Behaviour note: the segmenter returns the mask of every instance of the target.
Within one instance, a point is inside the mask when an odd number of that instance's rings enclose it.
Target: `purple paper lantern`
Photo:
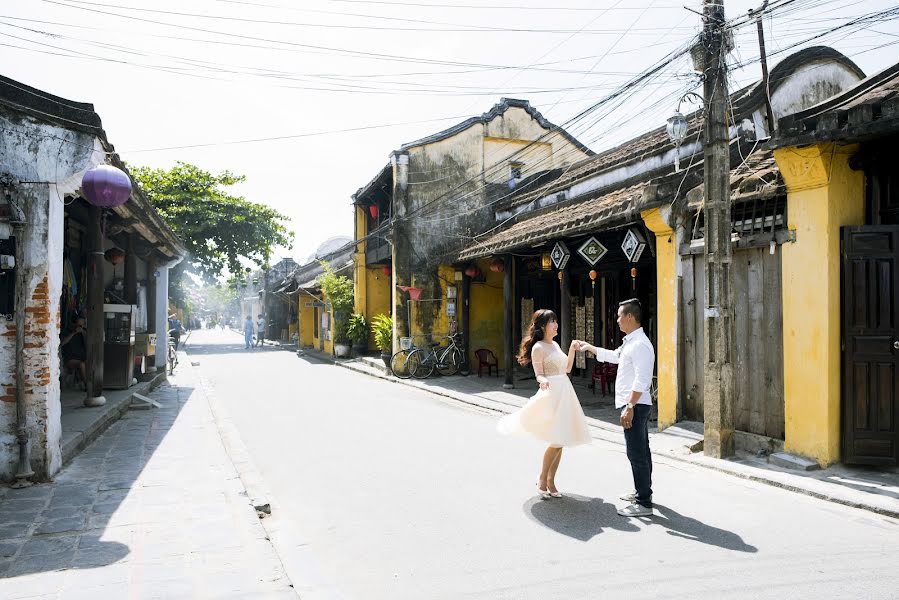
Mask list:
[[[81,187],[82,193],[86,200],[95,206],[102,208],[112,208],[122,205],[128,200],[132,190],[131,180],[128,175],[121,170],[110,165],[102,164],[86,172],[83,178]]]

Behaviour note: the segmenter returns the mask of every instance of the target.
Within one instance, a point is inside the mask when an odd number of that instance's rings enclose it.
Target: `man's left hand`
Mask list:
[[[634,409],[627,405],[622,412],[620,416],[620,423],[624,429],[629,429],[632,425]]]

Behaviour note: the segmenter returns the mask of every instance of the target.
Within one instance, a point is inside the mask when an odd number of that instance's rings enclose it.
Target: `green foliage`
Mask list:
[[[347,334],[350,340],[356,344],[364,344],[368,338],[369,330],[369,326],[363,314],[355,313],[349,317],[347,324]]]
[[[352,310],[354,306],[354,288],[352,280],[348,277],[336,274],[331,266],[327,262],[321,261],[324,271],[317,279],[323,293],[331,304],[335,313],[346,313]]]
[[[391,316],[384,314],[378,314],[372,320],[372,330],[374,334],[374,340],[377,347],[383,352],[391,352],[393,344],[393,322]]]
[[[155,207],[188,248],[193,267],[208,281],[220,275],[226,270],[233,274],[243,271],[241,258],[250,260],[260,265],[268,263],[276,246],[291,247],[293,234],[282,224],[288,218],[271,207],[249,201],[242,197],[229,194],[226,188],[245,181],[245,177],[226,171],[214,174],[187,163],[179,162],[170,170],[128,166],[130,171]]]

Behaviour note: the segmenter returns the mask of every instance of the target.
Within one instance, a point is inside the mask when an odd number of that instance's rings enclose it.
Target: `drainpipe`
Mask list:
[[[15,317],[16,339],[15,368],[16,388],[15,392],[16,410],[16,435],[19,448],[19,458],[15,484],[11,487],[18,488],[32,485],[30,479],[34,474],[30,465],[30,449],[27,425],[27,411],[25,396],[25,376],[24,343],[27,296],[26,292],[27,280],[24,264],[26,219],[23,211],[9,196],[9,191],[7,191],[7,200],[14,214],[12,224],[15,241],[16,280]]]

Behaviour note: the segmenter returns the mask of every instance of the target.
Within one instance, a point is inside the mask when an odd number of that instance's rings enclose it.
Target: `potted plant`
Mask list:
[[[347,358],[350,354],[350,339],[347,332],[347,319],[342,319],[338,320],[335,316],[334,335],[334,352],[337,357],[342,358]]]
[[[355,355],[360,356],[366,353],[369,333],[369,326],[363,314],[355,313],[349,317],[347,324],[347,334],[353,345],[353,351]]]
[[[375,344],[381,352],[381,357],[388,369],[389,369],[393,345],[393,324],[392,319],[389,315],[383,314],[378,314],[372,320],[372,331],[374,335]]]
[[[347,316],[354,306],[353,281],[348,277],[336,274],[330,265],[322,260],[323,273],[317,279],[323,293],[333,308],[334,326],[334,352],[339,357],[347,357],[350,352],[350,340],[347,334]]]

